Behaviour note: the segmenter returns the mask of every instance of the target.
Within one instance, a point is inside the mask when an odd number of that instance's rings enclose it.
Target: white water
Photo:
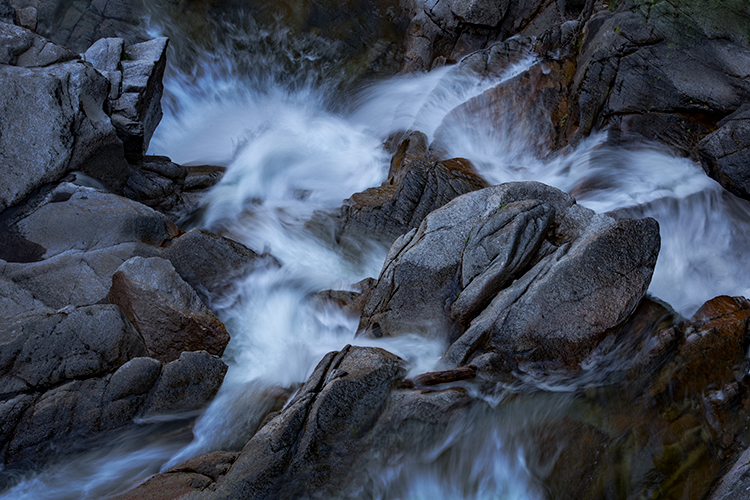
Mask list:
[[[169,93],[166,114],[152,142],[151,153],[167,155],[183,164],[219,164],[227,167],[226,177],[207,195],[203,226],[228,233],[258,252],[268,251],[284,263],[281,269],[262,269],[238,282],[237,294],[215,307],[233,337],[224,358],[230,368],[219,395],[195,426],[192,443],[155,441],[135,449],[114,444],[75,462],[56,465],[8,490],[0,498],[102,498],[195,455],[217,449],[238,449],[250,437],[282,389],[304,381],[324,354],[350,343],[377,345],[408,359],[415,374],[431,369],[445,347],[414,336],[375,342],[353,337],[358,321],[310,299],[311,294],[327,288],[347,288],[364,277],[377,277],[387,250],[371,244],[354,254],[321,241],[303,226],[315,210],[332,209],[353,193],[379,184],[386,175],[389,159],[381,145],[391,132],[418,129],[431,137],[450,110],[502,80],[476,81],[447,67],[424,75],[393,78],[368,87],[342,107],[327,88],[306,84],[287,85],[234,74],[226,63],[210,59],[193,75],[172,74],[165,82]],[[452,123],[450,142],[443,144],[451,154],[471,159],[484,177],[494,183],[536,179],[575,194],[580,203],[598,211],[622,210],[640,216],[654,216],[661,224],[662,248],[650,291],[688,317],[704,301],[718,294],[750,295],[750,270],[743,264],[750,249],[749,204],[723,192],[690,160],[674,157],[654,146],[634,150],[606,148],[604,132],[589,138],[566,156],[540,160],[527,145],[534,139],[521,134],[523,117],[509,115],[504,134],[477,135],[477,124]],[[522,442],[523,422],[538,412],[540,419],[560,408],[537,409],[523,413],[501,410],[493,418],[504,425],[478,420],[456,430],[452,439],[436,445],[435,455],[382,472],[383,498],[543,498],[535,479],[543,475],[539,464],[529,464]],[[446,456],[456,473],[447,476],[434,463],[438,455]],[[505,78],[525,68],[511,68]]]

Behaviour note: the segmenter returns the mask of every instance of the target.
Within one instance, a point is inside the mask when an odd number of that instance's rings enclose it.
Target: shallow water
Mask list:
[[[426,74],[385,79],[341,94],[318,75],[314,62],[331,58],[332,49],[292,40],[258,29],[271,62],[231,52],[232,44],[219,45],[212,54],[191,53],[191,64],[171,66],[166,79],[165,116],[151,144],[150,153],[166,155],[182,164],[214,164],[228,167],[224,179],[207,195],[200,225],[235,237],[257,252],[269,251],[284,264],[280,269],[262,269],[238,281],[234,295],[213,306],[233,337],[223,358],[230,368],[218,396],[195,425],[193,439],[161,439],[160,429],[154,429],[139,448],[130,438],[71,462],[55,465],[20,482],[0,498],[97,498],[126,489],[149,475],[199,454],[218,449],[240,449],[284,390],[304,381],[324,354],[350,343],[381,346],[411,362],[413,374],[432,369],[446,346],[414,336],[378,341],[354,338],[358,320],[312,300],[311,295],[323,289],[349,289],[364,277],[378,277],[387,249],[371,243],[353,253],[318,238],[304,227],[314,211],[335,209],[347,196],[384,181],[390,159],[381,146],[391,133],[412,129],[424,131],[431,139],[448,113],[460,104],[536,63],[531,56],[496,79],[481,80],[447,67]],[[581,204],[598,211],[657,218],[661,228],[662,248],[649,292],[688,318],[702,302],[719,294],[750,295],[750,269],[744,264],[750,251],[750,204],[726,193],[689,159],[675,157],[656,146],[627,149],[606,146],[606,131],[594,135],[563,155],[540,158],[523,132],[523,116],[507,116],[506,133],[480,134],[481,124],[452,122],[450,140],[442,145],[451,155],[469,158],[490,183],[536,179],[572,193]],[[377,490],[381,498],[545,498],[540,482],[556,455],[541,460],[525,438],[534,426],[569,412],[581,384],[563,380],[553,383],[528,380],[555,396],[502,406],[503,396],[483,394],[489,409],[458,428],[429,454],[379,472]],[[289,74],[275,59],[293,51],[296,73]],[[235,36],[252,36],[238,30]],[[188,43],[178,37],[172,43]]]

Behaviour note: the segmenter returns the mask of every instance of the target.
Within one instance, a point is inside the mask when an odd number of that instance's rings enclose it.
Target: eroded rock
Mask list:
[[[415,332],[452,343],[443,360],[449,365],[462,365],[476,351],[488,347],[508,352],[529,353],[540,359],[555,359],[574,364],[582,359],[610,330],[624,322],[643,297],[648,286],[659,249],[658,225],[652,220],[616,220],[576,205],[571,197],[553,188],[536,183],[509,183],[465,195],[429,215],[419,228],[399,238],[391,248],[377,285],[365,306],[360,323],[360,332],[373,336],[394,335]]]

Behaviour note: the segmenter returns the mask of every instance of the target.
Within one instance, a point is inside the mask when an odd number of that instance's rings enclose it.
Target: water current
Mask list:
[[[352,194],[384,181],[390,160],[382,145],[393,132],[419,129],[431,139],[449,112],[468,99],[538,63],[531,55],[495,79],[469,78],[449,66],[423,74],[386,78],[341,90],[335,63],[336,50],[311,40],[292,39],[281,30],[241,29],[229,24],[212,52],[190,46],[189,39],[172,36],[171,66],[165,80],[164,117],[151,144],[151,153],[166,155],[185,165],[213,164],[227,167],[225,178],[205,196],[199,225],[231,236],[258,252],[268,251],[284,264],[280,269],[261,269],[237,281],[233,294],[213,306],[233,337],[223,358],[230,368],[218,396],[197,422],[192,436],[173,430],[167,417],[156,429],[144,426],[144,435],[126,435],[98,451],[55,465],[21,480],[0,499],[94,499],[121,491],[190,457],[213,450],[239,449],[250,437],[274,402],[274,394],[306,379],[324,354],[350,343],[376,345],[405,358],[416,374],[432,369],[445,346],[414,336],[375,342],[353,337],[358,320],[311,300],[311,295],[323,289],[347,289],[365,277],[378,277],[387,249],[372,243],[353,251],[322,241],[306,229],[305,223],[316,210],[333,210]],[[504,133],[484,134],[478,123],[450,123],[450,140],[443,145],[451,155],[470,159],[490,183],[535,179],[574,194],[579,203],[600,212],[614,211],[658,219],[663,244],[649,292],[688,318],[703,301],[720,294],[749,296],[750,205],[725,192],[690,159],[676,157],[654,144],[620,149],[606,145],[606,130],[596,133],[565,154],[540,159],[522,125],[525,117],[508,115]],[[503,391],[476,395],[489,401],[490,412],[458,427],[429,453],[377,472],[377,494],[384,498],[496,498],[517,499],[545,497],[538,481],[554,458],[541,460],[523,437],[531,426],[571,410],[575,381],[546,381],[544,389],[553,396],[500,405]],[[237,37],[242,37],[253,50],[236,51]],[[169,29],[154,21],[154,34]]]

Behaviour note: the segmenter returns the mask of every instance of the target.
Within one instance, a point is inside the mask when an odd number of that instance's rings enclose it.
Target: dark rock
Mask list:
[[[750,85],[745,76],[750,72],[750,53],[746,44],[727,27],[741,19],[750,20],[750,14],[732,11],[732,6],[725,3],[708,13],[694,2],[678,1],[658,1],[648,6],[628,1],[614,12],[601,12],[593,16],[586,26],[571,97],[572,107],[568,124],[578,138],[587,135],[595,128],[611,127],[610,140],[615,143],[649,140],[661,142],[686,155],[693,154],[697,141],[715,128],[718,121],[738,108],[750,91]]]
[[[126,158],[132,162],[140,160],[147,150],[151,138],[162,116],[161,99],[163,88],[162,80],[166,64],[166,52],[168,39],[164,37],[125,47],[125,59],[120,62],[122,69],[122,92],[118,99],[112,102],[112,121],[124,145]]]
[[[276,267],[280,265],[276,259],[269,255],[259,255],[236,241],[199,229],[194,229],[176,239],[163,252],[162,257],[169,260],[182,278],[193,287],[204,302],[210,306],[213,300],[231,294],[234,281],[260,267]]]
[[[227,452],[217,451],[191,459],[170,469],[166,473],[160,474],[150,479],[136,489],[113,498],[113,500],[175,500],[191,493],[204,490],[219,479],[229,470],[239,454],[234,452]]]
[[[179,358],[164,365],[158,380],[149,394],[141,413],[142,417],[147,418],[166,414],[190,412],[203,408],[217,393],[222,383],[228,367],[219,358],[204,351],[182,352]]]
[[[402,360],[382,350],[364,347],[356,348],[347,347],[339,353],[331,353],[324,358],[306,384],[280,414],[267,423],[247,444],[229,472],[217,486],[216,496],[259,498],[269,495],[275,498],[298,497],[335,492],[351,474],[352,461],[362,453],[362,438],[370,431],[391,390],[405,373]]]
[[[26,8],[17,9],[15,13],[16,24],[32,31],[35,31],[37,26],[37,9],[33,7],[24,7]]]
[[[219,357],[229,341],[229,336],[224,326],[204,304],[193,289],[177,273],[169,261],[156,257],[147,259],[134,257],[122,264],[112,276],[112,286],[108,295],[109,301],[122,309],[138,331],[142,335],[150,356],[165,362],[176,360],[182,352],[204,350]]]
[[[718,122],[718,129],[704,138],[699,145],[702,164],[708,175],[714,179],[732,193],[746,199],[750,199],[750,105],[746,104],[729,116]]]
[[[1,328],[2,342],[0,346],[2,389],[2,395],[11,395],[15,393],[43,390],[70,379],[99,376],[115,370],[131,358],[146,355],[144,342],[119,309],[111,305],[98,305],[79,308],[71,308],[70,312],[54,314],[36,314],[4,320]]]
[[[175,210],[181,202],[181,196],[184,186],[187,170],[184,166],[173,163],[168,157],[150,156],[145,156],[140,160],[131,164],[130,174],[123,194],[129,198],[163,212],[167,212]]]
[[[457,158],[436,162],[428,158],[426,136],[419,132],[412,132],[403,141],[392,160],[388,180],[381,186],[354,194],[334,217],[337,224],[333,236],[337,241],[375,239],[390,244],[399,236],[418,226],[427,214],[458,196],[487,186],[486,181],[479,176],[468,160]]]
[[[0,0],[0,23],[4,23],[13,24],[15,17],[15,10],[8,0]]]

